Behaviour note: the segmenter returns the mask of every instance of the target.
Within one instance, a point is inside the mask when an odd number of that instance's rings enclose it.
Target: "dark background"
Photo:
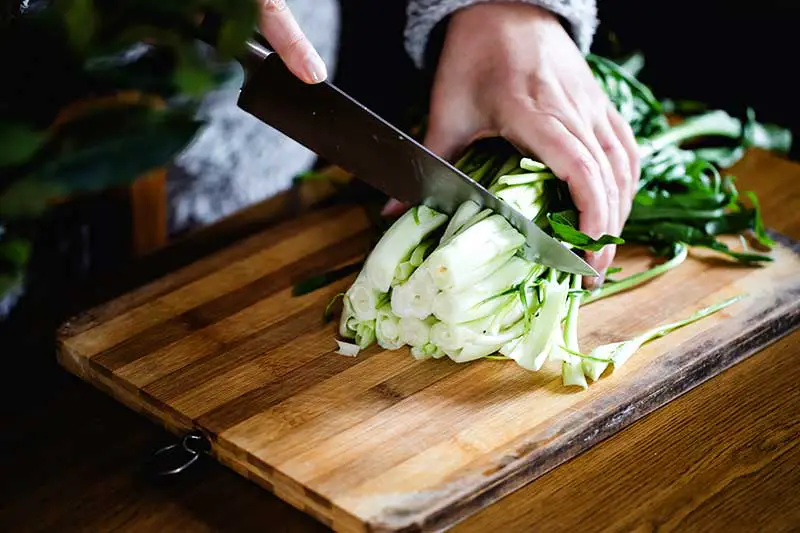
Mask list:
[[[652,87],[659,98],[683,98],[703,101],[712,106],[738,112],[748,105],[754,108],[758,121],[773,122],[792,129],[796,139],[800,136],[800,85],[796,71],[800,65],[796,55],[800,50],[800,0],[774,0],[745,1],[737,6],[722,0],[671,0],[663,2],[620,0],[598,0],[600,26],[591,52],[611,56],[616,49],[611,34],[623,51],[642,50],[646,65],[639,78]],[[404,51],[402,31],[405,20],[405,0],[342,0],[343,30],[339,67],[334,81],[387,119],[405,127],[411,118],[406,109],[410,104],[419,109],[424,108],[431,73],[418,74]],[[790,157],[800,159],[800,141],[796,141]]]

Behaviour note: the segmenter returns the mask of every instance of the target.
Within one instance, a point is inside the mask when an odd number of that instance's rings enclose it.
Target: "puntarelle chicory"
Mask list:
[[[557,178],[545,164],[525,156],[505,142],[496,139],[480,141],[472,145],[455,165],[572,249],[596,251],[609,244],[644,243],[667,260],[644,272],[609,282],[591,292],[581,289],[581,277],[528,261],[520,254],[525,239],[501,216],[468,201],[449,217],[421,204],[410,209],[385,232],[367,258],[355,281],[344,294],[339,333],[363,349],[375,343],[391,351],[407,346],[416,359],[447,357],[459,363],[490,357],[510,360],[526,370],[539,371],[548,360],[560,363],[563,384],[587,388],[588,379],[595,382],[608,366],[619,367],[645,342],[714,313],[738,300],[733,298],[701,310],[684,320],[654,328],[628,341],[596,347],[587,356],[578,344],[578,319],[581,306],[634,287],[683,263],[691,246],[707,247],[741,263],[754,264],[771,261],[770,256],[748,250],[733,250],[717,239],[720,234],[741,234],[749,230],[760,245],[767,249],[773,244],[764,229],[756,196],[751,193],[739,194],[732,177],[722,175],[719,168],[733,164],[749,146],[788,152],[792,138],[785,130],[757,123],[751,111],[744,122],[719,109],[690,117],[675,126],[669,125],[663,106],[637,78],[630,65],[641,65],[641,57],[621,65],[591,54],[586,58],[602,87],[632,127],[639,143],[642,172],[633,207],[620,239],[607,235],[594,240],[577,229],[577,212],[565,183]],[[690,141],[717,141],[716,146],[685,147]],[[743,196],[754,205],[747,208]]]

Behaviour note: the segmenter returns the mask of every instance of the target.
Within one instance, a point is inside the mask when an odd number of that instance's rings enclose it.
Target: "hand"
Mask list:
[[[580,230],[595,238],[604,233],[618,236],[630,212],[640,169],[636,142],[630,127],[613,106],[597,82],[580,51],[555,16],[539,7],[523,4],[490,3],[476,5],[456,12],[450,21],[433,86],[428,128],[424,144],[442,157],[452,159],[465,147],[479,138],[500,136],[550,167],[555,175],[567,182],[578,211]],[[586,279],[589,285],[600,283],[615,254],[615,247],[611,245],[596,253],[587,253],[587,261],[602,275],[600,280]]]
[[[261,5],[259,21],[259,26],[263,35],[288,67],[298,78],[310,84],[322,82],[327,78],[327,70],[323,61],[303,32],[286,4],[286,0],[259,0]]]

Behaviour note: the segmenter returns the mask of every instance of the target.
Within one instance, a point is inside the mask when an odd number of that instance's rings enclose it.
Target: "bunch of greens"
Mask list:
[[[339,335],[356,343],[342,348],[349,356],[374,343],[391,350],[409,346],[415,359],[448,357],[459,363],[487,357],[513,360],[524,369],[538,371],[548,361],[560,362],[564,385],[588,386],[587,378],[596,381],[608,366],[620,367],[642,344],[716,312],[738,301],[738,297],[710,306],[679,322],[659,326],[630,340],[597,347],[588,356],[579,350],[577,325],[580,306],[631,288],[682,264],[691,246],[707,247],[745,264],[771,261],[768,255],[732,250],[716,237],[750,231],[762,246],[773,244],[764,230],[755,194],[744,193],[754,206],[746,207],[730,176],[722,176],[720,166],[734,164],[751,145],[783,152],[789,149],[792,137],[785,130],[757,123],[751,111],[743,121],[721,111],[709,111],[671,127],[661,103],[635,77],[629,66],[591,55],[587,58],[598,81],[633,129],[639,143],[642,172],[631,215],[620,238],[605,235],[595,240],[577,229],[577,212],[566,185],[544,164],[527,157],[498,138],[474,143],[455,166],[572,249],[597,251],[610,243],[644,242],[669,259],[647,271],[604,285],[591,293],[581,289],[580,277],[525,260],[520,252],[525,239],[499,215],[467,201],[449,218],[424,206],[414,207],[391,226],[368,256],[353,284],[343,296],[344,306],[339,325]],[[713,141],[717,144],[688,148],[684,144],[694,140]]]
[[[257,3],[220,0],[190,0],[179,2],[116,0],[55,0],[45,7],[3,17],[0,28],[0,56],[5,74],[0,89],[0,300],[23,282],[37,223],[55,202],[76,195],[91,193],[130,183],[150,170],[166,164],[191,141],[202,125],[196,113],[202,96],[220,84],[232,73],[229,60],[239,53],[255,26]],[[216,52],[210,55],[196,40],[198,22],[208,12],[225,20],[216,43]]]
[[[718,239],[718,235],[751,232],[760,245],[769,248],[773,243],[764,230],[757,197],[751,192],[739,193],[731,175],[722,175],[722,169],[732,166],[743,156],[746,149],[755,147],[787,154],[792,144],[791,132],[780,127],[758,123],[752,109],[748,109],[746,117],[736,118],[721,110],[706,110],[702,106],[684,107],[688,115],[685,121],[673,126],[668,123],[664,103],[658,101],[649,89],[635,78],[636,71],[628,65],[642,65],[641,56],[635,56],[626,64],[618,65],[607,59],[591,55],[588,60],[596,77],[618,109],[631,125],[639,143],[642,171],[632,210],[622,235],[626,242],[647,243],[657,250],[673,249],[678,244],[707,247],[744,263],[770,262],[770,257],[763,254],[733,251]],[[753,205],[747,207],[744,197]]]

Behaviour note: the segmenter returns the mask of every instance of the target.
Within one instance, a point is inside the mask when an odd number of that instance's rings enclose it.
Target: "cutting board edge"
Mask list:
[[[787,319],[765,321],[753,328],[743,331],[740,337],[749,337],[749,342],[742,343],[730,342],[709,353],[709,357],[720,358],[728,351],[734,354],[718,366],[710,367],[700,374],[688,372],[699,379],[683,379],[679,387],[667,388],[663,387],[654,392],[661,395],[643,394],[638,401],[644,406],[630,410],[633,414],[627,417],[608,416],[615,423],[605,425],[598,437],[584,438],[580,434],[569,437],[575,444],[568,447],[561,447],[559,452],[551,454],[548,461],[537,463],[524,456],[509,464],[506,470],[488,479],[484,485],[467,493],[454,492],[447,503],[441,504],[424,518],[410,521],[404,524],[391,525],[381,519],[368,521],[369,531],[379,533],[397,533],[409,531],[443,531],[452,527],[476,513],[607,439],[725,371],[785,337],[800,327],[800,300],[788,307],[789,313],[784,315],[787,307],[781,307],[779,312],[770,313],[771,317],[783,317]],[[690,339],[670,351],[679,351],[690,343],[702,344],[703,340],[715,333],[712,329]],[[703,361],[695,360],[692,368],[703,366]],[[551,445],[555,450],[559,449],[558,442]]]
[[[144,395],[134,393],[127,387],[111,378],[89,359],[74,355],[67,346],[59,345],[56,351],[57,362],[68,371],[83,381],[115,399],[133,411],[143,415],[176,436],[181,436],[187,432],[198,428],[189,420],[174,412],[167,412],[163,405],[156,404]],[[138,403],[132,399],[138,398]]]

